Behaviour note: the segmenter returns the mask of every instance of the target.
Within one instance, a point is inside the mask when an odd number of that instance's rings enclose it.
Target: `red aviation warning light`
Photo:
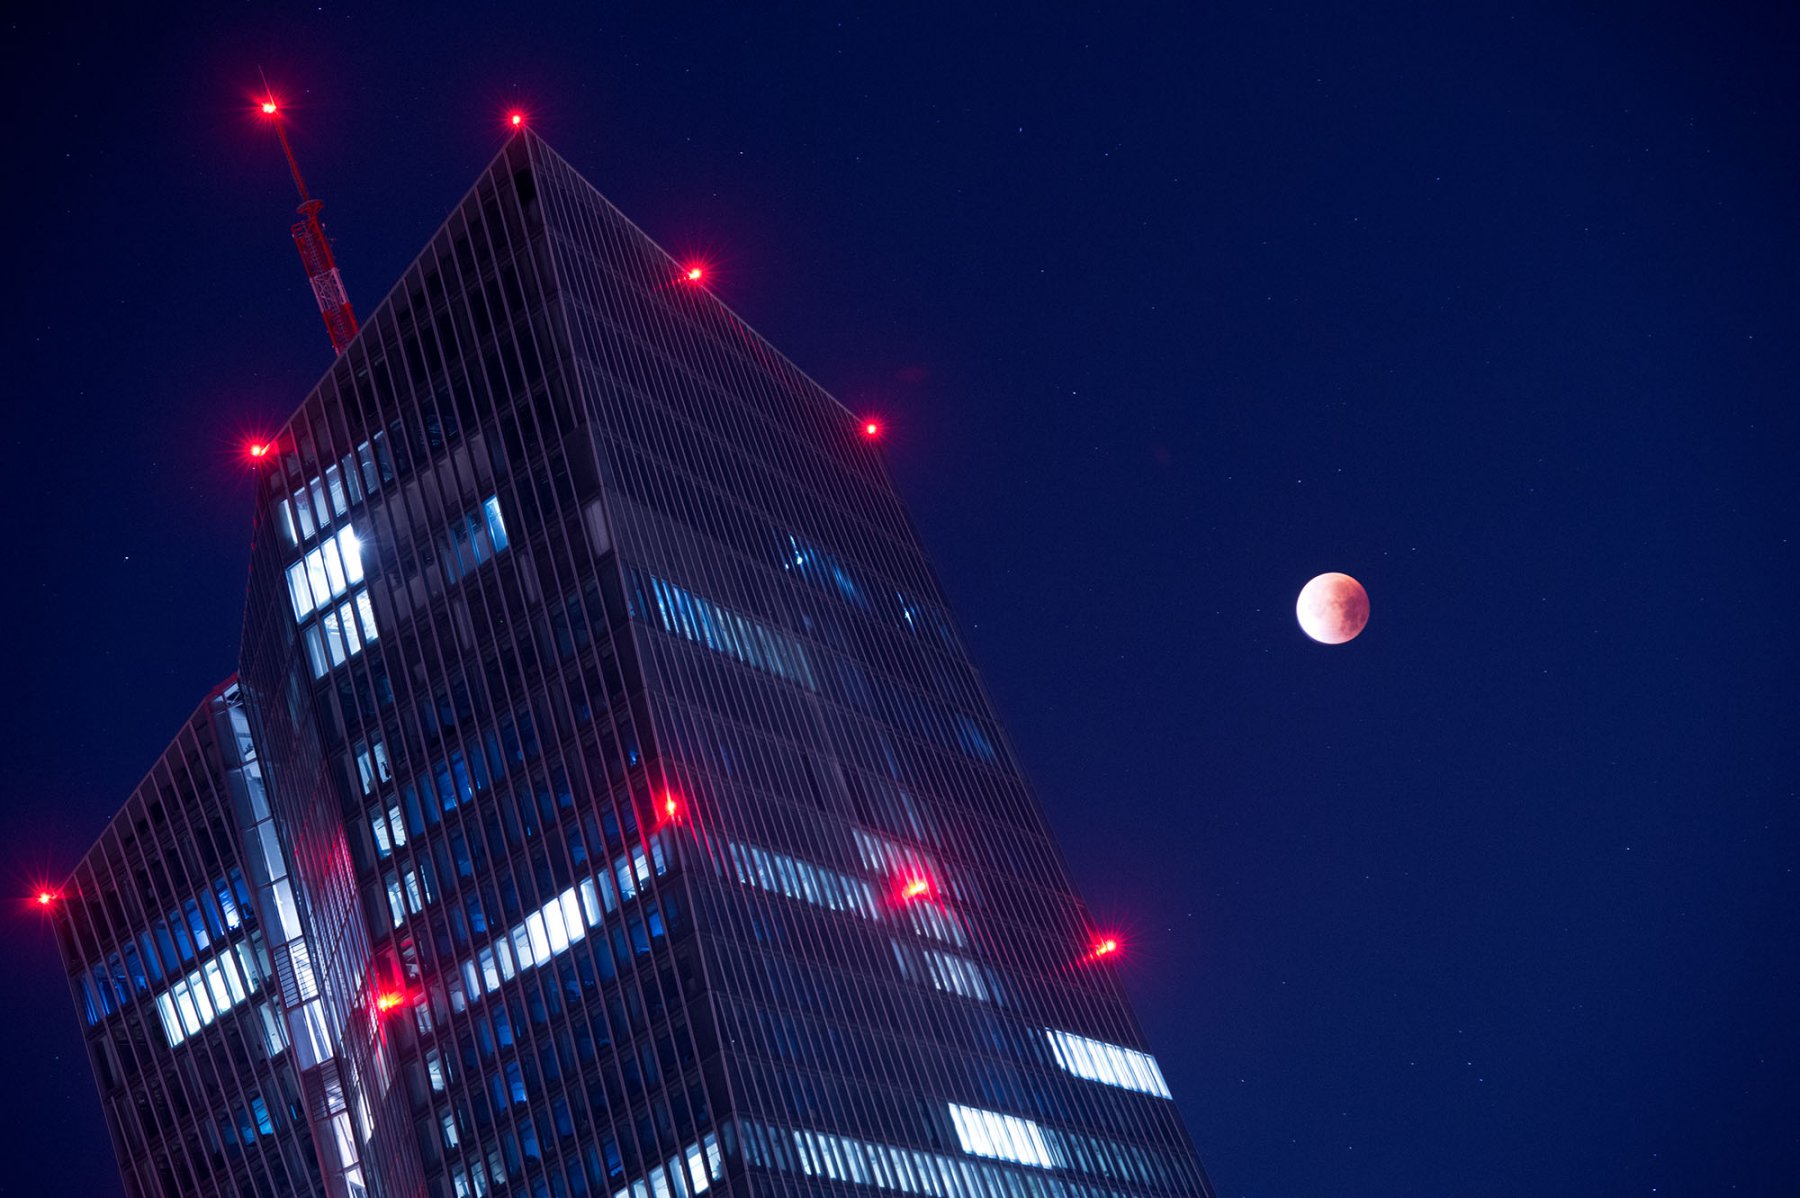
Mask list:
[[[872,440],[880,436],[882,429],[880,422],[871,419],[865,420],[860,429],[865,437]]]
[[[406,1000],[404,993],[392,991],[385,991],[378,994],[376,998],[376,1007],[379,1012],[386,1013],[404,1004]]]
[[[659,826],[671,824],[679,822],[682,814],[682,807],[680,799],[671,791],[665,790],[657,804],[657,822]]]
[[[525,123],[525,117],[523,113],[519,111],[513,111],[508,116],[507,120],[510,127],[515,130],[522,129]]]
[[[259,106],[262,115],[273,124],[301,199],[297,209],[300,219],[289,227],[335,351],[341,354],[356,334],[357,322],[319,217],[323,202],[310,196],[285,131],[285,126],[272,93],[266,93]]]
[[[34,898],[36,905],[43,909],[54,905],[58,896],[53,891],[45,889],[38,891]]]
[[[1091,948],[1089,956],[1091,960],[1101,960],[1117,954],[1121,948],[1121,943],[1117,937],[1108,935],[1096,938]]]
[[[685,269],[682,276],[687,282],[694,283],[700,282],[704,277],[704,268],[698,264],[694,264]]]
[[[911,901],[922,899],[928,899],[932,897],[932,887],[930,882],[926,877],[914,875],[906,880],[901,889],[902,900]]]
[[[245,448],[246,455],[254,462],[260,461],[269,455],[273,447],[271,443],[266,441],[250,441]]]

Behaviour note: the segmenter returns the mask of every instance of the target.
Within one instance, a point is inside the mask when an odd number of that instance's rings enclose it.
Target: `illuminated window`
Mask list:
[[[972,960],[950,953],[924,948],[897,940],[889,941],[900,974],[909,981],[929,985],[938,991],[984,1002],[1003,1003],[996,976]]]
[[[274,1009],[273,1004],[267,1002],[258,1005],[258,1013],[260,1017],[265,1049],[271,1058],[277,1056],[289,1046],[285,1022],[280,1014]]]
[[[950,944],[959,948],[966,948],[968,943],[966,934],[956,914],[932,902],[923,901],[908,904],[907,914],[915,932]]]
[[[377,632],[371,602],[367,590],[359,590],[346,602],[326,611],[301,631],[314,678],[319,678],[362,652],[365,644],[377,640]]]
[[[870,608],[869,600],[844,562],[797,535],[789,534],[783,567],[822,589],[834,592],[846,601],[866,611]]]
[[[973,962],[953,954],[927,949],[921,953],[935,988],[939,990],[983,1001],[992,1001],[980,967]]]
[[[385,884],[389,907],[390,916],[393,928],[397,929],[405,925],[406,911],[402,887],[397,875],[390,874],[386,879]]]
[[[770,852],[757,846],[738,842],[729,842],[728,849],[736,879],[740,882],[829,909],[858,915],[871,920],[879,918],[879,907],[874,888],[862,879],[836,872],[793,857]]]
[[[447,1070],[444,1059],[438,1049],[433,1048],[426,1051],[425,1059],[429,1081],[432,1091],[441,1093],[445,1091]]]
[[[599,925],[604,914],[618,911],[623,900],[636,898],[641,883],[666,873],[667,865],[659,843],[653,840],[650,854],[640,847],[615,859],[610,868],[559,893],[461,966],[459,978],[450,985],[450,998],[453,1010],[461,1011],[522,971],[538,968],[566,952],[571,945],[586,938],[590,929]],[[647,922],[650,935],[661,936],[663,929],[661,914],[652,903]],[[642,934],[646,921],[631,920],[634,939]],[[648,951],[647,939],[639,951]]]
[[[343,595],[351,587],[361,583],[364,577],[361,543],[352,527],[347,526],[289,566],[287,570],[288,589],[296,621],[301,621]]]
[[[701,1140],[689,1145],[667,1161],[651,1169],[641,1178],[615,1192],[612,1198],[695,1198],[724,1177],[723,1160],[717,1133],[708,1132]],[[609,1143],[608,1160],[616,1159],[616,1151]],[[622,1170],[614,1169],[613,1176],[622,1176]]]
[[[359,743],[356,748],[355,755],[360,785],[364,795],[371,794],[377,785],[391,781],[392,777],[384,741],[377,739],[372,742]]]
[[[827,1178],[834,1181],[939,1198],[1125,1198],[1119,1190],[1088,1185],[1063,1173],[1053,1178],[1000,1165],[808,1130],[789,1130],[741,1119],[734,1127],[746,1162],[754,1167]],[[1049,1160],[1031,1158],[1036,1148],[1029,1135],[1021,1149],[1008,1137],[1008,1127],[987,1120],[1007,1121],[1035,1129],[1030,1121],[964,1107],[972,1135],[988,1135],[987,1143],[997,1148],[994,1159],[1031,1165],[1035,1168],[1068,1167],[1053,1132],[1039,1128],[1039,1142],[1048,1150]],[[1157,1183],[1172,1191],[1188,1192],[1192,1185],[1166,1178]],[[1126,1169],[1080,1166],[1109,1177],[1124,1177]],[[622,1189],[612,1198],[632,1198],[634,1190]]]
[[[1045,1034],[1059,1065],[1068,1072],[1085,1079],[1170,1099],[1171,1094],[1154,1058],[1143,1052],[1059,1030],[1046,1030]]]
[[[852,836],[862,864],[867,870],[887,876],[907,878],[920,877],[927,879],[934,894],[963,898],[962,888],[933,856],[902,841],[875,834],[860,827],[852,827]],[[932,838],[920,810],[910,795],[887,779],[859,779],[866,795],[882,809],[877,813],[892,817],[895,823],[903,823],[923,839]]]
[[[370,810],[369,818],[378,856],[384,860],[390,856],[393,848],[405,846],[408,838],[400,807],[392,804],[385,813],[378,807]]]
[[[241,942],[221,952],[154,999],[169,1045],[174,1047],[212,1023],[220,1016],[244,1001],[262,982],[250,945]]]
[[[818,689],[811,661],[802,644],[787,634],[741,615],[667,581],[629,569],[628,575],[631,615],[648,620],[652,619],[665,631],[812,690]]]
[[[950,1103],[949,1110],[962,1150],[971,1154],[1053,1169],[1063,1163],[1054,1152],[1042,1128],[1033,1121],[1010,1115]]]
[[[273,511],[277,529],[287,546],[296,547],[327,529],[334,520],[345,515],[350,507],[361,502],[365,494],[379,490],[383,482],[394,480],[394,470],[386,448],[384,433],[378,433],[370,440],[360,444],[354,454],[346,454],[339,463],[328,467],[323,475],[314,478],[287,497],[276,500]]]
[[[449,581],[455,582],[509,547],[509,541],[497,498],[491,495],[474,511],[458,518],[445,533],[443,564]]]

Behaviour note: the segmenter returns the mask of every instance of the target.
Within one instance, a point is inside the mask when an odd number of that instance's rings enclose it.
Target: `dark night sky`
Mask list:
[[[5,626],[12,629],[0,787],[0,874],[18,891],[72,863],[204,691],[234,667],[251,495],[235,446],[295,406],[331,357],[285,229],[294,203],[277,148],[246,107],[259,64],[284,94],[354,300],[371,308],[500,144],[499,113],[518,101],[548,140],[669,249],[709,254],[721,296],[851,406],[886,418],[892,466],[1089,902],[1130,938],[1122,969],[1221,1196],[1792,1193],[1800,1163],[1795,777],[1800,214],[1800,28],[1790,8],[1521,2],[1490,5],[865,6],[651,5],[383,13],[264,5],[13,14],[5,27]],[[4,1194],[110,1195],[119,1189],[50,935],[18,907],[3,917]],[[1369,631],[1336,650],[1303,639],[1291,611],[1300,584],[1331,568],[1359,576],[1374,599]]]

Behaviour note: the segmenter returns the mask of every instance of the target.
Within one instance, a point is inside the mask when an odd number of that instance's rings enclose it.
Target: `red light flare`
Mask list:
[[[246,457],[254,464],[266,459],[273,451],[274,447],[270,441],[254,439],[245,444],[244,450]]]
[[[720,263],[727,258],[717,247],[709,244],[691,244],[680,249],[670,267],[667,286],[709,292],[718,286]]]
[[[526,118],[523,112],[515,110],[509,113],[507,120],[509,127],[514,130],[519,130],[524,127]]]
[[[876,419],[866,419],[861,426],[862,435],[867,439],[872,440],[878,439],[883,431],[883,425]]]
[[[54,905],[59,896],[53,891],[45,889],[38,891],[34,897],[35,904],[41,908],[48,908]]]
[[[379,1012],[385,1013],[403,1005],[406,1001],[406,994],[395,991],[383,991],[376,996],[376,1007]]]
[[[1095,937],[1087,957],[1091,961],[1101,961],[1114,956],[1122,950],[1122,943],[1117,936],[1108,934]]]
[[[680,799],[673,791],[665,790],[657,803],[657,826],[664,826],[680,822],[683,812],[683,806]]]
[[[260,107],[261,113],[266,116],[272,116],[276,115],[278,111],[278,107],[276,103],[271,97],[261,102]]]
[[[930,899],[934,897],[934,889],[929,879],[919,875],[909,876],[903,883],[900,892],[901,899],[908,902],[924,899]]]

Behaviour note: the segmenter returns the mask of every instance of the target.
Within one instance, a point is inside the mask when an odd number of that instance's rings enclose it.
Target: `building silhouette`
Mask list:
[[[157,795],[172,824],[210,826],[240,922],[151,976],[121,954],[206,900],[212,857],[142,881],[116,821],[65,888],[60,935],[125,1175],[133,1194],[542,1195],[625,1198],[894,1192],[942,1198],[1208,1194],[1212,1193],[1113,971],[1115,943],[1091,924],[950,618],[940,589],[885,472],[872,431],[715,300],[696,268],[670,259],[533,133],[515,134],[262,455],[239,681],[211,696],[161,766],[212,734],[189,791]],[[209,952],[245,964],[244,997],[204,1022],[167,991]],[[128,1113],[174,1076],[209,1095],[138,1136]],[[255,1094],[271,1112],[269,1136],[227,1143],[221,1111]],[[279,1155],[290,1181],[243,1180],[258,1160]],[[302,1183],[286,1161],[309,1142],[318,1162]],[[174,832],[151,850],[167,861],[190,850]]]

